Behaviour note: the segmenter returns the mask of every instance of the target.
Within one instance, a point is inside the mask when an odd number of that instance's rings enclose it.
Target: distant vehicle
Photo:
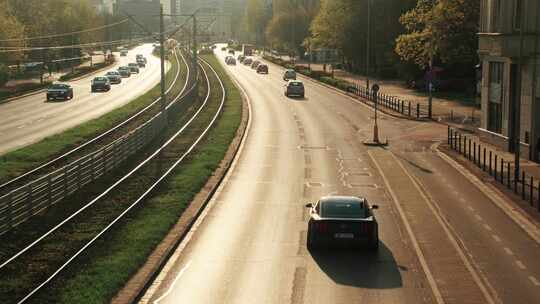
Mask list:
[[[221,51],[226,51],[227,49],[227,47],[223,47],[222,46]]]
[[[120,84],[122,81],[122,77],[118,71],[110,71],[106,73],[105,78],[106,76],[109,80],[111,84]]]
[[[300,96],[298,97],[304,98],[305,94],[305,90],[304,86],[302,82],[297,80],[289,80],[285,87],[284,95],[287,97],[294,96]]]
[[[91,85],[91,90],[92,92],[101,91],[109,91],[111,88],[111,84],[108,77],[96,77],[92,80]]]
[[[146,62],[144,58],[140,58],[136,60],[137,62],[138,67],[141,68],[145,68],[146,64]]]
[[[234,57],[231,56],[227,56],[226,55],[225,60],[226,63],[228,63],[226,62],[232,58]]]
[[[268,66],[265,64],[260,64],[257,68],[257,73],[263,74],[267,74],[269,73]]]
[[[260,62],[261,61],[256,60],[251,64],[251,68],[254,69],[255,69],[259,66]]]
[[[61,83],[57,83],[52,85],[47,89],[46,96],[47,100],[52,100],[60,98],[64,100],[71,99],[73,99],[73,88],[68,84]]]
[[[284,81],[292,80],[296,80],[296,72],[294,70],[290,69],[289,69],[285,71],[283,78]]]
[[[120,52],[120,56],[127,56],[128,54],[128,50],[121,50]]]
[[[254,46],[249,44],[243,44],[242,47],[242,54],[245,56],[252,56],[253,54],[253,52]]]
[[[378,225],[372,210],[379,209],[377,205],[370,206],[368,202],[365,198],[361,198],[349,196],[329,196],[321,198],[317,203],[307,203],[305,208],[309,208],[310,218],[308,223],[307,242],[307,247],[311,250],[329,247],[333,245],[350,246],[354,246],[367,245],[369,249],[377,250],[379,246]]]
[[[137,73],[141,72],[139,70],[139,65],[136,63],[129,63],[128,66],[129,67],[131,72],[133,73]]]
[[[250,58],[246,58],[243,62],[243,64],[249,66],[253,63],[253,59]]]
[[[118,68],[118,71],[123,78],[130,77],[131,75],[131,71],[130,67],[126,66],[122,66]]]
[[[228,54],[235,55],[235,50],[233,49],[229,49],[228,52]]]
[[[237,57],[238,61],[242,63],[245,59],[246,57],[244,55],[240,55]]]
[[[229,65],[236,65],[236,59],[233,57],[231,57],[225,62]]]
[[[216,48],[216,45],[211,45],[210,49],[211,48],[213,50],[217,49]]]

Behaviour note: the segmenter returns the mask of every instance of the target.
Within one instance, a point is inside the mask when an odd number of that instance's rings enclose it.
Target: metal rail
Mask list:
[[[108,231],[132,209],[142,201],[191,153],[205,136],[215,123],[222,111],[225,102],[226,94],[224,85],[217,72],[205,61],[201,60],[204,64],[208,65],[218,80],[221,86],[222,96],[219,107],[210,122],[197,138],[183,154],[140,196],[127,208],[123,211],[112,221],[76,252],[64,263],[41,283],[31,291],[17,303],[23,303],[29,299],[37,292],[53,279],[82,253],[86,250],[97,240]],[[207,81],[208,90],[204,101],[197,111],[185,124],[160,147],[132,170],[103,192],[89,203],[70,216],[12,257],[0,265],[1,269],[18,257],[33,247],[42,240],[99,200],[115,188],[123,181],[133,175],[143,166],[153,159],[165,148],[181,134],[185,131],[188,126],[193,122],[206,106],[211,96],[211,91],[210,80],[206,71],[200,63],[203,72]]]
[[[4,183],[0,184],[0,190],[20,180],[45,168],[50,166],[55,163],[63,159],[89,145],[101,139],[122,127],[139,116],[147,111],[160,101],[162,97],[159,97],[150,104],[122,122],[112,128],[84,143],[61,155],[35,168]],[[187,68],[187,72],[186,81],[182,90],[183,93],[185,91],[189,81],[190,70],[189,65],[186,60],[183,54],[181,53],[182,62],[183,61]],[[176,83],[180,75],[180,68],[179,68],[172,83],[167,90],[166,95],[170,92]],[[176,60],[180,63],[177,53],[175,52]]]
[[[157,137],[166,126],[165,120],[160,118],[159,112],[150,119],[135,129],[109,144],[39,178],[0,196],[0,235],[6,232],[68,196],[72,194],[91,182],[119,166],[124,160],[138,152]],[[191,98],[197,86],[193,85],[186,91],[181,92],[167,105],[167,111],[180,100]],[[188,80],[183,88],[187,87]]]

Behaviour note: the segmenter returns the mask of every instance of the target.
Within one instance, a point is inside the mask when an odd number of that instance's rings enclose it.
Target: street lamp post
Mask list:
[[[520,178],[520,130],[521,112],[522,82],[522,74],[523,54],[524,38],[523,34],[524,28],[524,19],[523,9],[527,2],[522,0],[522,4],[520,8],[521,12],[519,35],[519,50],[517,72],[516,93],[516,97],[514,101],[515,105],[514,110],[514,140],[514,182],[517,187],[517,182]],[[526,181],[522,181],[523,183]]]
[[[367,3],[368,4],[367,9],[367,24],[368,22],[367,29],[367,33],[366,54],[366,88],[369,93],[370,87],[370,80],[369,76],[370,70],[370,58],[371,38],[371,0],[368,0]]]

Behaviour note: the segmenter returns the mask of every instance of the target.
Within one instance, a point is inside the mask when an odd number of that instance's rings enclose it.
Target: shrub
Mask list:
[[[9,79],[9,71],[8,67],[2,64],[0,64],[0,87],[4,85]]]

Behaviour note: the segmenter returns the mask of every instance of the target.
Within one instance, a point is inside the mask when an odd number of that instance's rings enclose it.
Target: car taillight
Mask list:
[[[366,222],[362,222],[361,224],[360,222],[360,232],[363,234],[370,235],[372,231],[372,227],[371,223]]]
[[[321,232],[327,232],[329,227],[328,228],[328,223],[322,222],[318,222],[316,226],[318,231]]]

